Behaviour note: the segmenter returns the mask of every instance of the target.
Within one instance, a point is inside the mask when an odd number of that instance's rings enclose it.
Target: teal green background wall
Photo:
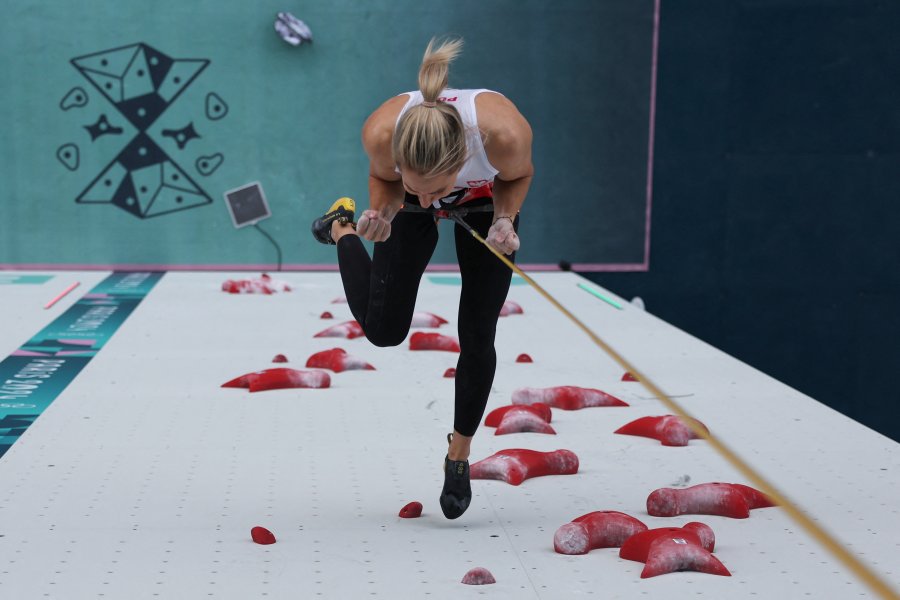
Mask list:
[[[451,72],[451,86],[494,88],[511,98],[534,126],[536,177],[523,213],[521,262],[642,263],[644,248],[653,4],[652,0],[474,1],[444,2],[339,0],[303,3],[188,0],[49,2],[11,3],[0,26],[4,83],[0,106],[5,124],[0,150],[0,178],[4,186],[0,224],[0,264],[97,264],[221,265],[274,263],[274,249],[257,231],[233,229],[221,194],[253,180],[262,182],[274,215],[262,225],[283,245],[285,264],[335,264],[333,249],[316,245],[308,233],[309,222],[336,197],[349,194],[365,206],[367,165],[358,136],[365,117],[385,99],[416,87],[417,68],[428,40],[435,34],[462,35],[467,46]],[[212,62],[171,105],[149,131],[160,147],[202,187],[214,203],[144,220],[109,204],[76,204],[75,200],[137,131],[69,62],[73,58],[136,43],[146,44],[175,59],[206,59]],[[315,43],[295,48],[284,43],[273,30],[273,19],[279,10],[289,10],[312,27]],[[200,136],[179,150],[173,139],[160,137],[162,128],[180,129],[191,122]],[[91,141],[86,128],[103,115],[125,132]],[[213,122],[204,115],[207,94],[215,93],[229,105],[227,117]],[[89,93],[88,105],[63,111],[60,100],[76,85]],[[55,156],[63,144],[78,145],[81,165],[71,172]],[[207,178],[194,169],[197,157],[222,153],[223,165]],[[443,226],[443,241],[433,262],[455,263],[449,227]]]

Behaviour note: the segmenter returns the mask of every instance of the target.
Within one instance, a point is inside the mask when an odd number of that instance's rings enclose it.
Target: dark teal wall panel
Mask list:
[[[644,274],[602,274],[595,279],[624,295],[640,295],[655,314],[878,431],[900,440],[900,413],[896,380],[900,356],[900,154],[896,145],[900,142],[900,80],[890,74],[898,72],[900,4],[875,0],[746,0],[739,2],[681,0],[662,3],[651,272]]]

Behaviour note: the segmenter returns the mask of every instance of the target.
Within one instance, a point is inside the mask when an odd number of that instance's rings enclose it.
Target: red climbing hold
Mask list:
[[[496,583],[496,581],[492,574],[487,569],[480,567],[476,567],[467,572],[462,579],[462,584],[473,585],[483,585]]]
[[[456,376],[456,368],[450,367],[444,373],[443,377],[446,378],[455,378]]]
[[[513,433],[525,433],[527,432],[549,434],[556,435],[555,431],[543,417],[535,412],[530,410],[528,406],[515,406],[503,415],[495,431],[495,435],[503,435]]]
[[[532,363],[534,362],[531,356],[527,354],[523,353],[516,358],[516,362],[519,363]]]
[[[665,446],[687,446],[690,439],[701,439],[680,417],[672,415],[650,417],[642,417],[619,428],[613,433],[628,435],[640,436],[658,440]],[[691,420],[708,434],[709,430],[703,423],[695,419]]]
[[[509,449],[500,451],[489,457],[477,462],[470,467],[470,479],[496,479],[517,486],[527,479],[547,475],[564,475],[577,473],[579,464],[577,456],[571,451],[562,449],[550,452],[542,452],[524,449]]]
[[[511,315],[518,314],[523,314],[523,310],[521,306],[516,303],[512,301],[506,300],[501,309],[499,316],[504,317]]]
[[[552,413],[551,409],[548,405],[541,403],[535,403],[528,405],[509,405],[500,407],[490,412],[485,419],[485,426],[492,427],[498,427],[504,415],[509,411],[515,409],[523,409],[532,412],[549,424],[552,419]]]
[[[410,350],[431,350],[455,352],[460,352],[459,342],[455,338],[436,333],[417,332],[410,335]]]
[[[276,543],[276,539],[272,532],[265,528],[260,526],[256,526],[251,529],[251,538],[256,544],[268,545]]]
[[[655,490],[647,497],[647,509],[649,514],[653,516],[670,517],[685,514],[705,514],[736,518],[748,518],[751,509],[770,507],[775,505],[767,496],[755,489],[741,484],[715,483],[705,483],[683,489],[663,488]]]
[[[628,406],[628,404],[609,394],[597,389],[568,386],[561,386],[548,388],[521,388],[514,391],[512,397],[512,404],[530,404],[541,402],[553,407],[565,410],[575,410],[590,407]]]
[[[432,313],[426,312],[414,312],[411,323],[411,328],[436,328],[449,322],[445,319]]]
[[[269,295],[278,292],[287,292],[291,291],[290,286],[280,281],[273,280],[268,275],[264,274],[259,278],[243,280],[227,280],[222,283],[221,290],[233,294],[262,294]]]
[[[417,518],[421,516],[423,508],[423,506],[420,502],[414,501],[409,503],[402,508],[399,513],[399,517],[404,518]]]
[[[344,350],[340,348],[334,348],[329,350],[321,351],[310,356],[306,363],[306,367],[313,368],[321,368],[328,369],[337,373],[349,370],[375,370],[375,367],[361,359],[351,356]]]
[[[650,546],[645,566],[641,574],[642,579],[679,571],[695,571],[714,575],[727,576],[731,575],[725,566],[707,550],[702,547],[689,542],[683,537],[667,537],[657,538]]]
[[[330,327],[318,333],[314,337],[318,338],[325,337],[337,337],[351,339],[362,337],[364,333],[361,326],[357,321],[353,320],[354,321],[348,321]]]
[[[596,511],[577,518],[559,528],[554,535],[554,549],[557,553],[569,555],[587,554],[591,549],[621,547],[624,542],[636,534],[647,530],[647,526],[637,519],[626,514],[615,511]]]
[[[246,374],[225,383],[221,387],[238,388],[247,388],[250,392],[254,392],[277,389],[300,388],[330,388],[330,375],[322,371],[303,371],[286,368],[275,368]]]
[[[272,360],[273,363],[287,363],[288,361],[287,357],[285,355],[281,354],[277,354]]]
[[[321,319],[333,319],[334,317],[332,313],[328,311],[324,311],[320,316]]]
[[[629,372],[625,372],[621,378],[621,381],[632,382],[637,382],[638,380],[633,374]]]
[[[698,545],[710,552],[714,552],[715,542],[715,536],[713,531],[708,525],[698,522],[691,522],[681,527],[668,527],[651,529],[638,533],[627,539],[621,547],[619,554],[621,558],[638,562],[646,562],[652,543],[662,537],[672,537],[685,539],[687,543]]]

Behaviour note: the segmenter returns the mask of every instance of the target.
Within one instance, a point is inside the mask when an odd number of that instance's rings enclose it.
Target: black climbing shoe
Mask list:
[[[316,240],[323,244],[336,245],[331,234],[331,227],[334,220],[344,224],[354,222],[355,210],[355,203],[351,198],[343,197],[335,201],[326,213],[322,216],[318,218],[312,223],[311,230]]]
[[[455,519],[461,516],[469,506],[472,494],[470,483],[469,461],[453,461],[447,456],[444,461],[445,481],[439,501],[444,516],[449,519]],[[451,436],[448,435],[448,443]]]

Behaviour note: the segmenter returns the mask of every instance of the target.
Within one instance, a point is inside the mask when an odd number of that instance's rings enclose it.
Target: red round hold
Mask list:
[[[525,353],[521,353],[516,359],[516,363],[532,363],[534,362],[531,356]]]
[[[276,543],[276,539],[272,532],[265,528],[260,526],[252,527],[251,534],[252,539],[256,544],[267,545]]]
[[[496,581],[492,574],[487,569],[480,567],[476,567],[466,573],[462,580],[462,584],[473,585],[477,585],[494,584]]]
[[[400,511],[398,516],[402,518],[417,518],[421,516],[423,508],[423,505],[417,501],[413,501],[404,506]]]

